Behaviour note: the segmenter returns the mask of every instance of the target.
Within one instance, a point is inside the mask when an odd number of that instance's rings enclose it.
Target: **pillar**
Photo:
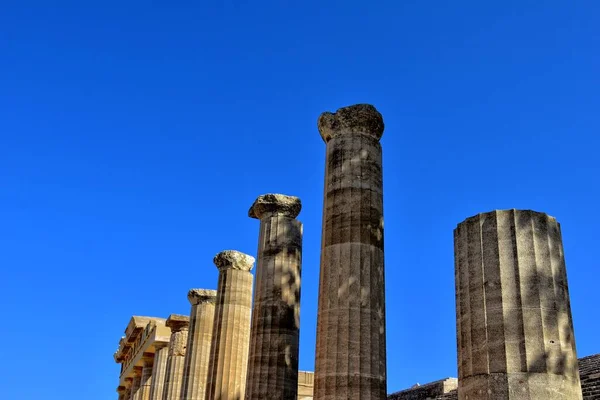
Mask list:
[[[460,400],[490,400],[494,399],[525,400],[582,399],[581,393],[560,225],[556,219],[545,214],[528,210],[503,210],[479,214],[467,219],[458,225],[454,232],[458,362],[459,382],[458,395]]]
[[[150,393],[150,400],[162,400],[164,391],[164,383],[167,369],[168,351],[168,343],[154,343],[155,351],[152,374],[151,388]]]
[[[302,223],[295,219],[301,210],[300,198],[278,194],[268,194],[258,197],[250,209],[249,216],[260,220],[260,228],[254,302],[252,317],[246,396],[246,400],[296,400],[298,389],[298,365],[300,312],[300,286],[302,243]]]
[[[372,105],[360,104],[339,109],[336,113],[323,112],[318,121],[318,128],[326,146],[326,161],[317,330],[314,400],[386,399],[386,357],[383,211],[382,172],[382,149],[379,141],[385,127],[381,115]]]
[[[152,379],[154,355],[150,353],[148,354],[144,354],[142,358],[143,366],[140,384],[138,400],[150,400],[150,395]]]
[[[252,288],[253,278],[250,272],[253,266],[254,258],[248,255],[232,250],[228,250],[215,255],[214,262],[219,270],[218,287],[216,303],[214,325],[206,395],[206,400],[240,400],[244,398],[246,381],[248,357],[252,298]]]
[[[165,323],[171,330],[165,379],[163,396],[162,400],[179,400],[182,386],[184,361],[186,351],[189,323],[189,317],[177,314],[171,314]]]
[[[141,380],[142,371],[142,367],[134,366],[132,370],[133,378],[131,390],[131,400],[139,400],[139,391]]]
[[[124,380],[125,390],[124,399],[127,400],[133,400],[133,391],[132,393],[133,378],[131,377],[126,377]]]
[[[181,400],[204,400],[207,382],[209,358],[210,354],[213,330],[215,309],[215,304],[217,293],[215,290],[198,289],[191,289],[188,293],[188,299],[191,305],[190,322],[190,326],[184,366],[184,372],[181,396]]]
[[[126,398],[127,392],[127,388],[124,386],[119,386],[117,389],[118,396],[118,400],[127,400]]]

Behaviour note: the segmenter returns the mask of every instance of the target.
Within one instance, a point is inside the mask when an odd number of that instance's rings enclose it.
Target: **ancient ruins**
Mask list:
[[[385,126],[381,115],[372,105],[360,104],[321,114],[317,126],[326,146],[326,161],[315,364],[315,373],[298,371],[303,224],[296,219],[301,211],[300,198],[279,194],[260,195],[249,210],[249,217],[260,220],[255,282],[253,274],[254,257],[230,249],[217,254],[213,260],[220,273],[214,289],[192,289],[187,293],[191,308],[189,316],[173,314],[166,318],[132,316],[113,359],[121,365],[118,388],[119,400],[386,400],[485,400],[506,399],[515,400],[600,399],[600,355],[577,359],[560,225],[552,216],[528,210],[503,210],[481,213],[458,224],[454,231],[458,378],[448,378],[387,395],[386,370],[386,332],[383,211],[382,149],[380,142]]]

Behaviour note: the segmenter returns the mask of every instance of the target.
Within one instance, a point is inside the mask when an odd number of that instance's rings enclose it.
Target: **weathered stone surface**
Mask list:
[[[143,366],[140,385],[139,392],[139,400],[150,400],[150,396],[152,380],[152,376],[154,359],[154,354],[150,353],[151,354],[145,354],[142,358]]]
[[[345,134],[349,135],[362,134],[370,135],[379,140],[382,136],[384,128],[383,116],[372,105],[366,104],[358,104],[352,106],[344,107],[339,109],[334,113],[326,112],[321,115],[318,120],[318,129],[324,141],[327,142],[334,137]]]
[[[169,348],[163,396],[162,400],[177,400],[180,398],[183,379],[184,361],[186,352],[189,323],[189,317],[183,315],[171,314],[167,320],[166,324],[171,330],[171,336],[169,344]]]
[[[225,251],[215,257],[214,261],[219,270],[217,297],[214,316],[214,323],[206,391],[206,400],[240,400],[244,398],[247,372],[249,344],[253,278],[250,272],[254,258],[248,255],[235,251]]]
[[[455,399],[458,385],[458,379],[454,378],[446,378],[441,380],[421,385],[416,385],[408,389],[407,389],[393,393],[388,396],[388,400],[440,400],[454,395]]]
[[[163,400],[165,378],[167,373],[168,352],[169,350],[167,343],[162,343],[156,346],[153,366],[152,381],[150,392],[150,400]]]
[[[302,244],[302,223],[295,219],[300,210],[300,198],[278,195],[266,195],[275,197],[267,198],[263,195],[258,198],[251,209],[250,217],[260,217],[260,226],[257,271],[250,343],[249,367],[246,390],[246,400],[296,400],[298,396],[298,364],[300,313],[300,287]]]
[[[190,315],[190,326],[184,366],[184,371],[181,395],[181,400],[204,400],[207,382],[210,352],[212,339],[217,291],[213,290],[199,289],[191,289],[188,293],[188,299],[192,305]]]
[[[217,294],[216,290],[200,289],[190,289],[188,292],[188,300],[192,306],[204,303],[215,303],[216,299],[216,294]]]
[[[265,214],[272,215],[282,215],[291,218],[296,218],[299,214],[301,210],[301,200],[297,197],[280,194],[266,194],[258,197],[249,210],[248,214],[250,218],[261,219]]]
[[[583,398],[585,400],[600,400],[600,354],[590,356],[581,358],[578,360]]]
[[[235,250],[226,250],[219,253],[215,256],[213,261],[219,270],[225,270],[229,269],[245,271],[250,271],[253,267],[255,261],[254,257],[240,252]]]
[[[318,125],[321,134],[326,143],[325,193],[322,238],[314,396],[316,400],[372,400],[382,400],[386,398],[386,351],[383,228],[382,153],[379,141],[383,131],[383,119],[372,105],[356,105],[338,110],[335,114],[325,113],[320,117]]]
[[[581,395],[560,226],[555,219],[545,214],[527,210],[504,210],[475,215],[459,224],[455,230],[455,261],[459,383],[458,395],[460,400],[473,399],[581,399]]]

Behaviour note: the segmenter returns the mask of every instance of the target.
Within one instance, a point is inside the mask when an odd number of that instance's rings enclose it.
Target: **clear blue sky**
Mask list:
[[[0,17],[0,302],[3,341],[0,377],[3,398],[25,400],[115,399],[119,368],[111,358],[131,314],[158,316],[190,312],[186,294],[189,287],[216,288],[217,269],[212,265],[213,254],[228,248],[256,254],[258,222],[247,217],[247,210],[258,194],[277,192],[296,195],[303,199],[304,247],[300,367],[313,370],[325,147],[315,126],[320,112],[360,102],[372,103],[385,115],[384,166],[389,392],[456,374],[453,228],[467,216],[498,208],[529,208],[553,214],[562,224],[578,351],[581,356],[599,352],[598,272],[600,85],[600,4],[596,1],[415,1],[125,1],[4,1]]]

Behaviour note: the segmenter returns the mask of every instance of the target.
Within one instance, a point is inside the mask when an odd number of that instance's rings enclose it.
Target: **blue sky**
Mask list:
[[[325,147],[315,126],[319,113],[355,103],[373,103],[383,115],[387,127],[383,136],[389,392],[456,374],[453,242],[453,227],[470,215],[499,208],[529,208],[553,214],[562,225],[578,352],[580,356],[598,353],[598,261],[600,109],[600,4],[596,1],[393,1],[288,1],[106,2],[6,1],[0,13],[0,302],[4,342],[0,367],[0,386],[6,399],[115,399],[119,368],[111,358],[131,314],[163,316],[190,312],[186,294],[189,287],[216,288],[217,273],[211,257],[225,248],[256,254],[259,223],[247,217],[247,210],[257,196],[270,191],[296,195],[303,199],[304,251],[301,321],[301,369],[313,370]]]

